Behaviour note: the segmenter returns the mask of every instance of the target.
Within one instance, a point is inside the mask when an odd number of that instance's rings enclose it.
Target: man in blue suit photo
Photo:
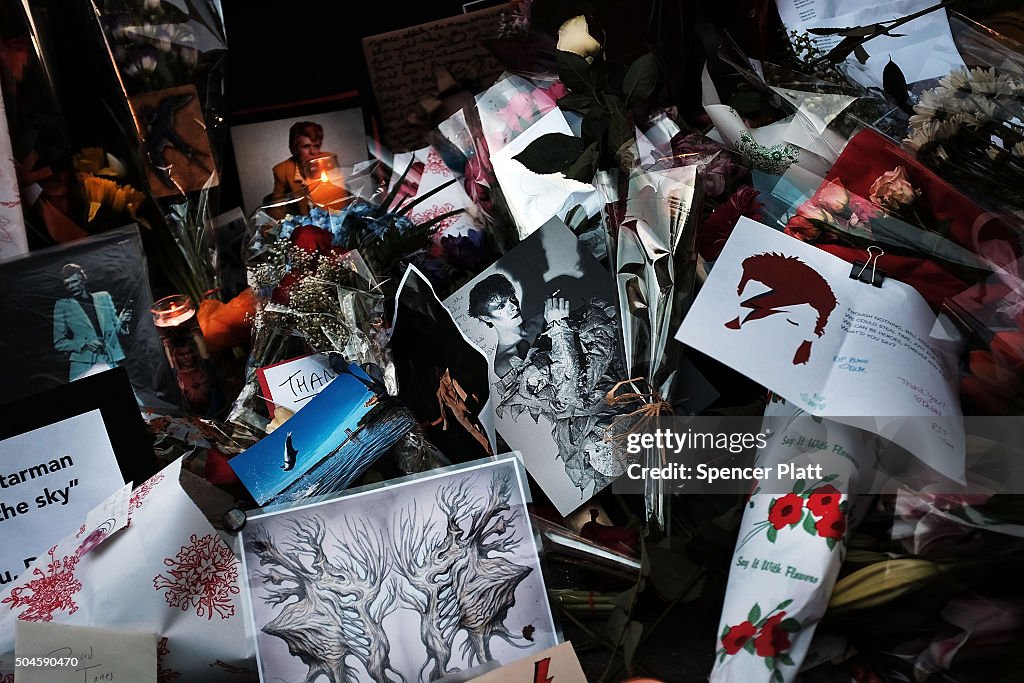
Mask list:
[[[70,363],[69,372],[69,381],[79,378],[95,367],[113,367],[118,365],[126,358],[118,335],[127,335],[129,331],[128,325],[132,317],[131,300],[119,314],[111,296],[107,291],[89,293],[86,283],[88,277],[80,264],[68,263],[62,267],[61,276],[70,296],[56,301],[53,314],[53,343],[55,348],[67,355]]]

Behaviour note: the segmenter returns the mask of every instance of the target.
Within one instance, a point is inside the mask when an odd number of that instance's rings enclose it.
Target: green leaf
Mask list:
[[[777,536],[777,531],[773,526],[767,530],[766,535],[768,542],[775,543]]]
[[[727,625],[723,625],[723,629],[720,635],[720,638],[724,638],[728,633],[730,629],[731,628]]]
[[[624,77],[623,89],[627,106],[631,106],[649,97],[658,81],[658,73],[657,62],[652,52],[648,53],[636,59],[629,67]]]
[[[786,653],[781,653],[778,657],[778,661],[787,666],[794,666],[795,664],[794,660]]]
[[[839,475],[837,474],[829,474],[821,479],[821,483],[828,483],[837,479]]]
[[[631,170],[633,166],[635,142],[634,128],[624,113],[620,111],[613,111],[610,116],[608,134],[609,150],[613,156],[620,169]]]
[[[795,493],[800,493],[803,491],[805,484],[805,480],[801,478],[796,480],[793,487],[792,492]]]
[[[631,667],[643,630],[643,624],[636,621],[631,621],[628,625],[623,635],[622,645],[624,662],[627,668]]]
[[[755,649],[754,640],[750,639],[744,644],[743,649],[751,654],[755,654]]]
[[[766,667],[771,671],[775,670],[775,657],[767,657],[763,660]]]
[[[827,538],[826,541],[828,547],[830,551],[834,549],[837,544],[837,543],[836,539],[832,538]]]
[[[779,683],[783,683],[784,681],[784,677],[781,672],[777,668],[773,673],[773,678]]]
[[[790,633],[794,633],[800,631],[800,624],[796,619],[792,618],[787,618],[780,623],[780,627],[784,630]]]
[[[755,603],[750,610],[748,614],[748,621],[752,624],[756,624],[760,619],[761,615],[761,611],[758,603]]]
[[[790,605],[794,601],[791,599],[787,599],[778,604],[773,611],[773,613],[784,609]]]
[[[807,511],[803,521],[803,529],[808,533],[813,536],[817,536],[817,530],[815,524],[816,520],[810,511]]]
[[[561,172],[578,159],[584,150],[583,141],[575,136],[558,133],[550,133],[539,137],[513,158],[517,160],[529,169],[539,174],[545,174]]]
[[[569,90],[585,94],[596,95],[596,80],[591,69],[591,65],[582,57],[574,53],[560,50],[556,50],[556,67],[559,78]]]
[[[599,147],[597,142],[593,142],[586,147],[577,159],[566,167],[564,172],[567,177],[585,183],[591,183],[597,171],[597,166],[599,158]]]
[[[570,92],[558,99],[557,103],[560,109],[574,111],[586,116],[603,107],[602,101],[591,95],[581,92]]]

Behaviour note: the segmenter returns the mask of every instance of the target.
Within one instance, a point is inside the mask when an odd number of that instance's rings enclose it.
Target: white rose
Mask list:
[[[573,53],[585,58],[589,63],[593,58],[600,50],[601,44],[589,34],[587,20],[582,14],[568,20],[559,28],[556,49]]]

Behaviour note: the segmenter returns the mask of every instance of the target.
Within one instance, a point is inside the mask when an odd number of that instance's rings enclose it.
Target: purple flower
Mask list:
[[[490,251],[486,243],[486,235],[480,230],[469,230],[467,234],[445,235],[440,238],[440,243],[445,260],[454,267],[474,272],[481,270],[489,263]]]
[[[674,155],[681,165],[698,165],[698,171],[703,181],[707,194],[712,197],[719,197],[729,188],[730,184],[747,172],[744,167],[734,162],[728,150],[698,133],[678,134],[672,139],[671,145]]]

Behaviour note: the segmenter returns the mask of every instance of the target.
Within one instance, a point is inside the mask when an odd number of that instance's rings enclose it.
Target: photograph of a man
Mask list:
[[[274,200],[284,199],[290,195],[300,195],[305,191],[306,179],[303,174],[304,164],[320,154],[324,138],[324,129],[320,124],[310,121],[298,121],[289,128],[288,146],[291,153],[289,158],[274,165],[272,169],[274,185],[269,199]]]
[[[53,347],[66,355],[69,361],[68,380],[75,380],[97,366],[113,368],[126,359],[118,336],[128,335],[132,312],[130,299],[119,313],[116,308],[112,296],[106,291],[90,292],[87,285],[87,274],[81,266],[75,263],[66,263],[61,270],[61,277],[69,295],[55,302],[53,313]]]

